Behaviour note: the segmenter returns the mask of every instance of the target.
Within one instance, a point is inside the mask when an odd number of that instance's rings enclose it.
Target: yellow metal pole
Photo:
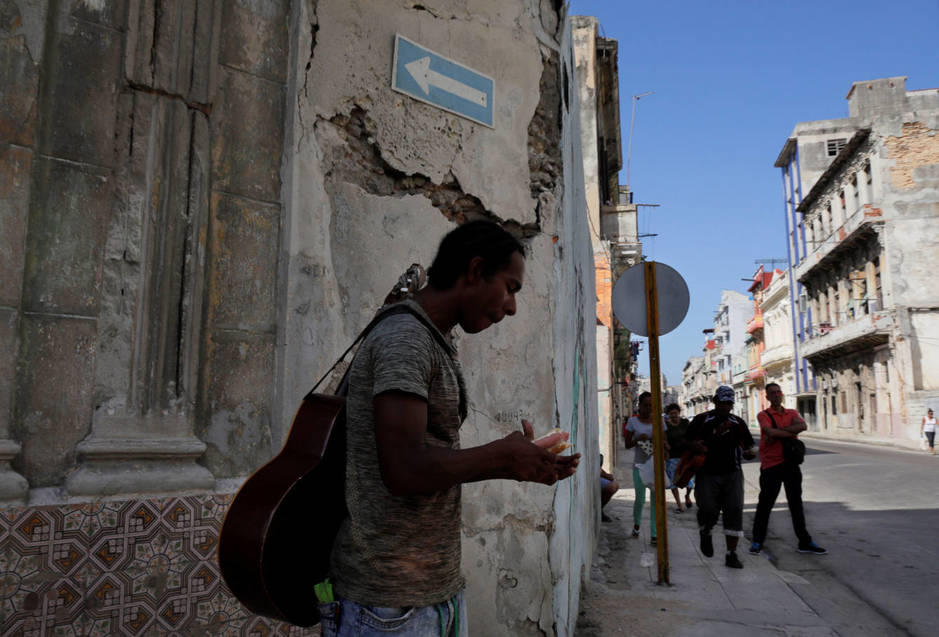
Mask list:
[[[669,572],[667,526],[665,499],[664,466],[664,442],[660,367],[658,338],[659,332],[655,262],[644,262],[644,271],[649,349],[651,390],[653,411],[652,411],[655,477],[654,482],[654,502],[656,517],[658,572],[658,584],[669,584]]]

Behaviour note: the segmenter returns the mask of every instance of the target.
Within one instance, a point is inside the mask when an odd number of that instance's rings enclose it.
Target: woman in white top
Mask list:
[[[638,415],[629,418],[624,428],[625,445],[627,449],[635,448],[633,471],[632,473],[635,492],[633,511],[634,527],[632,531],[632,537],[638,537],[645,498],[647,485],[642,481],[637,467],[652,457],[652,442],[653,438],[652,421],[652,395],[648,392],[644,392],[639,395],[638,401]],[[650,499],[651,544],[656,544],[656,516],[654,499]]]
[[[930,408],[927,412],[927,416],[922,419],[921,430],[921,436],[925,436],[928,442],[929,452],[934,455],[935,453],[934,445],[937,422],[934,416],[934,411]]]

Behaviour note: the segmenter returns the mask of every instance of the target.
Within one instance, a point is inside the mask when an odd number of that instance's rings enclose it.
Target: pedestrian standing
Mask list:
[[[798,552],[823,555],[828,552],[815,543],[806,529],[802,498],[802,474],[798,464],[784,458],[783,439],[797,439],[799,433],[807,429],[805,421],[796,410],[783,407],[783,392],[778,384],[769,382],[764,390],[771,407],[757,414],[761,432],[759,452],[761,461],[760,476],[760,493],[754,521],[750,554],[758,554],[763,549],[770,514],[782,485],[785,491],[794,531],[798,539]]]
[[[705,462],[696,474],[695,498],[698,508],[697,516],[700,536],[700,551],[707,557],[712,557],[714,552],[711,532],[722,512],[726,548],[725,565],[731,568],[744,568],[735,551],[742,533],[743,517],[744,479],[741,465],[743,458],[750,459],[756,456],[753,450],[754,441],[745,423],[731,412],[734,402],[734,390],[727,386],[719,386],[714,397],[715,409],[695,416],[689,425],[687,437],[697,453],[706,453]]]
[[[639,537],[640,526],[647,485],[642,480],[638,467],[651,459],[653,454],[652,403],[652,395],[648,392],[642,392],[638,398],[638,415],[629,418],[624,428],[625,444],[627,449],[635,448],[633,470],[632,474],[635,493],[633,511],[634,527],[632,531],[632,537]],[[654,498],[650,498],[650,509],[651,543],[655,544],[657,540],[656,517]]]
[[[921,430],[921,436],[925,436],[928,443],[929,452],[934,455],[935,451],[934,446],[937,421],[934,416],[933,409],[929,408],[927,412],[927,416],[922,419]]]

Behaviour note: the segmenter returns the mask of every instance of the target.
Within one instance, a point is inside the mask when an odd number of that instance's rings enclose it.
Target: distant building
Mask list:
[[[790,299],[793,311],[794,372],[800,409],[817,400],[818,429],[838,435],[860,434],[902,440],[915,440],[927,405],[939,408],[939,291],[935,279],[939,256],[939,89],[906,91],[904,76],[854,83],[848,93],[849,118],[798,123],[775,161],[783,176],[791,278]]]
[[[689,414],[696,414],[710,409],[712,396],[719,385],[733,385],[734,361],[745,356],[746,323],[748,318],[752,313],[752,301],[744,294],[731,290],[723,290],[714,318],[713,327],[703,330],[705,342],[702,348],[703,356],[689,358],[683,371],[683,382],[680,396],[683,407]]]
[[[705,389],[704,357],[690,357],[683,368],[682,385],[680,400],[685,413],[688,418],[707,410],[707,399]]]
[[[773,272],[767,288],[763,292],[758,311],[762,314],[764,347],[761,357],[762,366],[765,373],[765,385],[771,383],[779,384],[784,394],[784,405],[793,408],[797,406],[797,395],[793,363],[793,350],[791,305],[789,295],[789,274],[778,269]],[[813,400],[810,405],[811,409],[802,409],[802,415],[811,427],[815,420]]]
[[[746,353],[748,364],[748,370],[744,376],[745,393],[743,404],[736,406],[741,413],[746,413],[750,423],[756,425],[756,415],[768,406],[765,396],[766,370],[763,364],[762,355],[765,348],[764,331],[764,320],[761,307],[764,296],[764,290],[768,287],[773,276],[773,272],[766,272],[762,264],[753,276],[753,281],[748,290],[752,296],[752,315],[746,323]]]

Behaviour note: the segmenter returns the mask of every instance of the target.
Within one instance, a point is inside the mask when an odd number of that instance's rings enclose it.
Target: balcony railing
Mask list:
[[[835,355],[840,351],[853,348],[862,348],[875,344],[887,341],[893,320],[890,312],[876,312],[871,314],[861,316],[835,326],[828,323],[819,323],[814,330],[809,331],[809,336],[800,346],[800,353],[806,358],[823,357],[827,354]]]
[[[748,321],[746,325],[746,329],[747,333],[752,334],[758,330],[763,328],[764,324],[762,315],[757,315],[752,317]]]
[[[825,239],[816,241],[814,248],[795,268],[795,276],[796,280],[804,281],[810,272],[821,266],[836,262],[844,251],[849,250],[854,241],[866,235],[874,232],[874,227],[884,223],[882,210],[869,204],[865,204],[847,219],[843,225],[831,232]]]

